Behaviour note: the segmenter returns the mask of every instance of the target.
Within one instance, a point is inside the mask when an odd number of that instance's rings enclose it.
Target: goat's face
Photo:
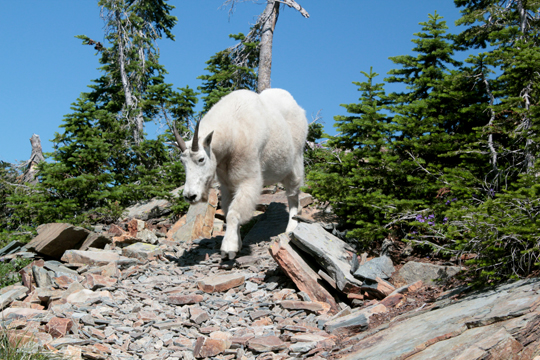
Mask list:
[[[184,166],[186,174],[186,181],[184,187],[183,195],[186,200],[192,204],[202,201],[207,201],[209,190],[215,177],[216,169],[216,159],[211,150],[211,143],[213,132],[206,136],[202,143],[202,147],[197,144],[198,141],[194,141],[192,144],[186,143],[187,147],[181,156],[181,160]]]

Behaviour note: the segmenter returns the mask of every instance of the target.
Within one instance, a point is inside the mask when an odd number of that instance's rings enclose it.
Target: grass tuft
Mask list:
[[[60,360],[62,359],[67,360],[69,359],[60,355],[51,353],[45,350],[40,349],[38,345],[33,340],[33,334],[20,331],[10,331],[3,328],[0,331],[0,359],[5,360]]]

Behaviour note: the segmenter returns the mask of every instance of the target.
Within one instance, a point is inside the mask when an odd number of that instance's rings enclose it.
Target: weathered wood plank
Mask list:
[[[272,256],[283,270],[292,280],[300,290],[304,292],[313,300],[324,302],[330,305],[330,313],[334,314],[339,311],[339,307],[334,298],[325,288],[318,283],[319,275],[293,250],[289,244],[289,237],[285,234],[280,234],[271,245],[270,252]]]

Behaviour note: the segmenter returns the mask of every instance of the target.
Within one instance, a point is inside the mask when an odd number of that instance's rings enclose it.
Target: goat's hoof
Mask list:
[[[229,260],[233,260],[236,257],[237,253],[237,252],[232,251],[226,252],[228,251],[221,251],[221,257],[222,259],[226,259],[229,258]]]

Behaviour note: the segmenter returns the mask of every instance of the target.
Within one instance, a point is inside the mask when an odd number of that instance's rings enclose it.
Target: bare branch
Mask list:
[[[313,124],[320,122],[322,119],[323,118],[321,114],[322,110],[323,109],[319,109],[315,115],[312,115],[312,122],[311,120],[310,125]]]
[[[275,0],[278,2],[286,5],[295,9],[301,13],[305,18],[309,18],[310,16],[305,9],[293,0]]]
[[[229,18],[233,15],[235,8],[235,6],[239,3],[250,2],[254,2],[257,0],[225,0],[220,7],[220,9],[226,8],[226,7],[230,6],[229,10],[228,11]]]
[[[438,176],[432,173],[420,164],[420,163],[412,153],[408,151],[406,151],[407,155],[408,153],[409,155],[417,165],[417,166],[429,175],[432,176],[438,180],[443,182],[444,184],[449,185],[449,183],[442,178],[442,174],[438,174],[440,175]]]
[[[486,91],[490,99],[489,103],[490,105],[489,109],[491,114],[490,119],[487,125],[490,130],[493,124],[495,119],[495,112],[493,108],[495,100],[490,88],[489,81],[485,78],[485,74],[482,72],[480,75],[482,81],[486,87]],[[497,158],[498,154],[493,144],[493,131],[489,130],[488,141],[488,147],[491,153],[491,161],[493,169],[497,171]]]

